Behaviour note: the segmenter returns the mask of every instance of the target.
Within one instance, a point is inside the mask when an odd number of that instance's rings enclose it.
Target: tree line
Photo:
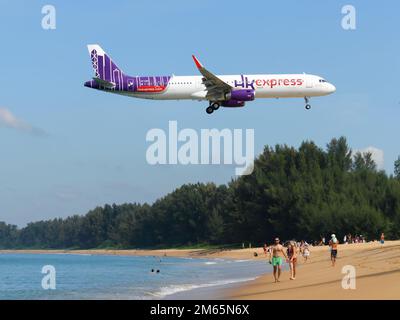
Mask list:
[[[216,185],[212,183],[185,184],[152,204],[135,203],[98,207],[83,216],[77,215],[68,217],[30,223],[22,229],[0,221],[0,248],[73,248],[80,249],[108,247],[126,248],[169,247],[202,244],[235,244],[245,242],[256,244],[270,242],[273,237],[278,236],[282,239],[292,239],[313,241],[331,233],[339,235],[351,234],[361,234],[369,240],[377,239],[381,232],[385,232],[386,238],[400,239],[400,158],[395,162],[394,175],[389,175],[378,169],[370,153],[352,153],[345,138],[330,140],[324,150],[311,141],[304,141],[298,149],[285,145],[267,146],[255,161],[253,174],[232,179],[227,185]]]

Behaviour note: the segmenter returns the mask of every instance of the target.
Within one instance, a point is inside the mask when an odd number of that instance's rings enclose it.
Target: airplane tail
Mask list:
[[[123,78],[124,74],[123,72],[112,60],[98,44],[87,45],[90,56],[94,72],[95,73],[94,78],[105,83],[118,83]]]

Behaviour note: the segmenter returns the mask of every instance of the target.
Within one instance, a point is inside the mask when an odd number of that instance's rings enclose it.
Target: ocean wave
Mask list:
[[[167,296],[181,292],[188,291],[196,289],[203,288],[218,286],[222,286],[232,284],[249,281],[255,280],[257,278],[255,277],[250,277],[252,278],[231,279],[223,280],[219,280],[214,282],[201,284],[188,284],[170,285],[165,287],[161,287],[159,291],[153,293],[147,292],[149,294],[153,296],[158,298],[162,298]]]

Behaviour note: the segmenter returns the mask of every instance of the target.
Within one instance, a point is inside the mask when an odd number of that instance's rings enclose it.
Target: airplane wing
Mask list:
[[[233,87],[228,84],[206,69],[198,60],[193,54],[192,57],[198,69],[203,76],[203,83],[206,87],[207,92],[206,97],[209,100],[219,100],[224,99],[225,94],[230,93]]]

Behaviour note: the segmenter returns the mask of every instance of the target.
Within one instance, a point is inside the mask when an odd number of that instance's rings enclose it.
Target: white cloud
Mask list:
[[[8,109],[0,107],[0,127],[6,127],[14,129],[32,134],[41,136],[46,135],[45,131],[39,128],[33,126],[15,117]]]
[[[377,165],[377,169],[380,170],[384,169],[384,151],[375,147],[371,146],[368,147],[363,149],[355,150],[354,149],[354,154],[358,152],[362,153],[362,154],[370,152],[372,156],[372,158],[376,164]]]

